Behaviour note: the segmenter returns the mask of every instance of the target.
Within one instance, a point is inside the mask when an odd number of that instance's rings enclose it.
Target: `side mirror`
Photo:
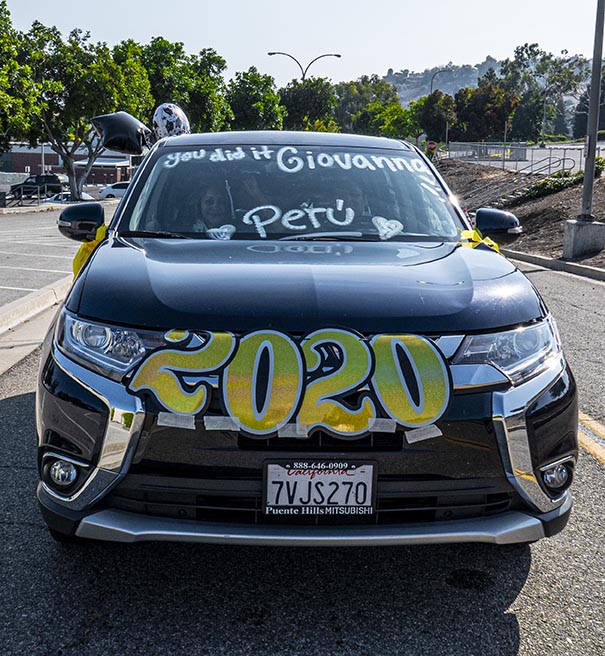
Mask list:
[[[104,208],[102,204],[97,202],[86,202],[66,207],[61,213],[57,220],[57,224],[60,232],[65,236],[76,241],[85,242],[94,241],[97,231],[104,223]]]
[[[488,208],[482,208],[477,210],[476,215],[476,227],[484,236],[489,237],[500,244],[506,245],[512,243],[523,233],[523,229],[518,218],[513,214],[503,210]]]

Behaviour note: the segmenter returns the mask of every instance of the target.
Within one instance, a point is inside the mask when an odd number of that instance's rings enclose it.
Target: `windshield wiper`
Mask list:
[[[132,231],[123,231],[118,233],[118,236],[127,237],[147,237],[168,238],[191,239],[195,238],[191,235],[188,235],[180,233],[169,232],[163,231],[154,231],[134,230]]]
[[[311,241],[315,240],[322,241],[320,240],[333,241],[343,241],[359,239],[367,240],[367,236],[365,236],[360,232],[318,232],[316,233],[311,233],[291,235],[278,239],[281,240],[306,240]]]

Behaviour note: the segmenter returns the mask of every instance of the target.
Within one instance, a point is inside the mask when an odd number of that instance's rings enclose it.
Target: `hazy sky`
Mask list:
[[[187,51],[192,53],[211,46],[228,62],[227,78],[254,65],[262,72],[272,75],[280,87],[301,73],[295,63],[284,56],[267,56],[268,51],[287,51],[305,65],[316,56],[329,52],[341,53],[342,58],[322,58],[310,68],[309,75],[328,77],[334,82],[353,79],[363,74],[386,74],[388,68],[419,71],[451,62],[458,65],[480,63],[488,55],[501,59],[512,56],[516,45],[536,41],[543,49],[559,54],[562,49],[592,57],[597,0],[364,0],[196,0],[7,0],[13,23],[18,30],[26,31],[36,19],[47,25],[56,25],[65,35],[76,26],[89,31],[94,41],[106,41],[110,46],[128,37],[144,44],[155,36],[183,42]]]

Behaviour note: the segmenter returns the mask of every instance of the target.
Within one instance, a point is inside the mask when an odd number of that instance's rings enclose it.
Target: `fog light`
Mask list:
[[[552,489],[558,489],[564,487],[567,483],[569,479],[570,473],[567,467],[563,464],[556,464],[543,470],[542,474],[545,485]]]
[[[49,472],[50,479],[58,486],[65,487],[72,485],[76,480],[78,473],[77,467],[70,462],[60,459],[54,462],[50,467]]]

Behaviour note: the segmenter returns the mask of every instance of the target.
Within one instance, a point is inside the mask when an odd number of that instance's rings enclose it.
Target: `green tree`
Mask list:
[[[38,99],[43,90],[49,87],[45,80],[37,84],[32,78],[32,73],[29,66],[19,61],[19,54],[23,39],[21,34],[13,27],[5,0],[0,0],[0,153],[9,149],[11,139],[20,138],[31,130],[31,121],[39,111]]]
[[[280,89],[281,104],[285,107],[287,114],[284,119],[283,125],[284,129],[293,130],[301,130],[305,128],[305,124],[319,120],[326,122],[333,118],[337,99],[331,84],[328,79],[311,77],[303,81],[293,80],[284,88]]]
[[[232,115],[229,105],[225,97],[226,88],[222,74],[227,66],[225,60],[212,49],[203,49],[198,55],[189,55],[185,52],[183,42],[171,42],[161,37],[154,37],[149,44],[142,46],[141,59],[148,75],[155,107],[166,102],[176,103],[184,110],[190,120],[192,131],[217,131],[225,128],[229,125]]]
[[[130,39],[117,44],[112,50],[112,56],[115,63],[119,68],[118,81],[121,95],[120,99],[122,106],[118,108],[127,111],[144,123],[148,123],[148,117],[153,105],[153,99],[151,95],[151,88],[147,72],[141,61],[142,46]]]
[[[278,130],[282,128],[285,110],[280,104],[280,98],[276,90],[274,80],[270,75],[262,74],[253,66],[244,72],[237,72],[234,78],[229,84],[227,90],[227,100],[233,113],[232,128],[238,130],[252,130],[259,129]]]
[[[587,130],[587,126],[590,92],[590,84],[581,95],[574,111],[573,124],[573,135],[576,139],[585,137]],[[598,131],[605,130],[605,75],[601,79],[600,109],[599,112]]]
[[[194,75],[194,83],[184,108],[190,120],[192,130],[198,132],[213,132],[227,129],[233,118],[232,110],[226,96],[226,87],[223,76],[226,66],[226,61],[211,48],[206,48],[189,58],[189,63]]]
[[[421,114],[420,121],[423,129],[426,133],[428,138],[435,141],[444,141],[446,137],[446,131],[454,127],[457,119],[455,101],[451,96],[440,91],[436,90],[426,98]]]
[[[567,107],[564,99],[562,96],[557,100],[556,107],[556,111],[554,123],[554,135],[568,135],[569,131],[568,122],[567,118],[568,114]]]
[[[151,95],[145,96],[145,73],[141,67],[127,65],[124,70],[117,64],[105,43],[91,43],[89,35],[76,28],[64,42],[58,29],[35,21],[22,42],[19,55],[22,64],[30,67],[33,81],[44,90],[38,95],[39,112],[34,117],[27,133],[31,144],[48,141],[52,150],[58,154],[69,177],[71,193],[76,198],[80,197],[82,186],[96,159],[103,149],[90,124],[90,117],[120,109],[136,115],[146,111],[151,105]],[[88,157],[83,168],[78,169],[75,164],[85,153]],[[130,93],[133,85],[143,92],[143,96]]]
[[[386,104],[376,101],[367,105],[363,110],[359,112],[353,117],[352,132],[359,134],[375,136],[383,136],[391,138],[405,138],[408,133],[408,123],[406,110],[400,105],[398,101]]]
[[[514,94],[494,84],[486,83],[475,89],[464,88],[457,92],[455,98],[455,108],[457,119],[457,124],[454,128],[452,136],[456,139],[471,141],[487,141],[495,138],[502,139],[504,131],[504,127],[508,122],[517,104],[517,99]]]
[[[499,82],[498,76],[494,69],[490,67],[483,75],[479,77],[477,82],[479,87],[491,84],[492,85],[497,85]]]
[[[337,102],[334,113],[336,121],[345,132],[354,132],[355,117],[362,112],[370,105],[376,103],[383,105],[388,105],[399,102],[395,86],[387,82],[376,75],[369,76],[365,75],[354,81],[337,83],[334,87],[334,92],[337,98]]]
[[[404,139],[409,135],[410,124],[407,110],[402,107],[398,100],[383,105],[379,115],[379,127],[381,135],[389,138]]]
[[[349,131],[353,133],[371,136],[380,136],[381,114],[383,107],[380,103],[375,102],[366,106],[352,117],[351,127]]]
[[[420,137],[423,133],[422,120],[421,122],[424,106],[427,100],[427,95],[416,100],[410,102],[406,110],[405,121],[406,119],[406,128],[405,133],[408,138],[413,137],[417,145]]]
[[[161,37],[154,37],[151,42],[142,46],[142,63],[147,72],[150,84],[155,106],[165,102],[171,102],[183,107],[189,103],[189,94],[193,87],[193,77],[189,59],[182,42],[171,42]]]
[[[330,118],[329,120],[317,119],[314,121],[310,121],[306,118],[304,130],[314,132],[338,133],[341,131],[340,127],[335,120]]]
[[[538,89],[527,90],[520,98],[518,106],[513,116],[511,124],[511,138],[522,141],[535,141],[540,137],[543,115],[543,98]]]
[[[554,117],[556,104],[563,95],[576,93],[581,83],[588,77],[588,61],[582,56],[568,56],[567,51],[562,51],[561,56],[556,56],[539,48],[538,44],[525,44],[516,48],[514,58],[505,60],[502,64],[500,86],[520,97],[520,102],[513,121],[513,138],[536,140],[545,133],[549,119]]]

